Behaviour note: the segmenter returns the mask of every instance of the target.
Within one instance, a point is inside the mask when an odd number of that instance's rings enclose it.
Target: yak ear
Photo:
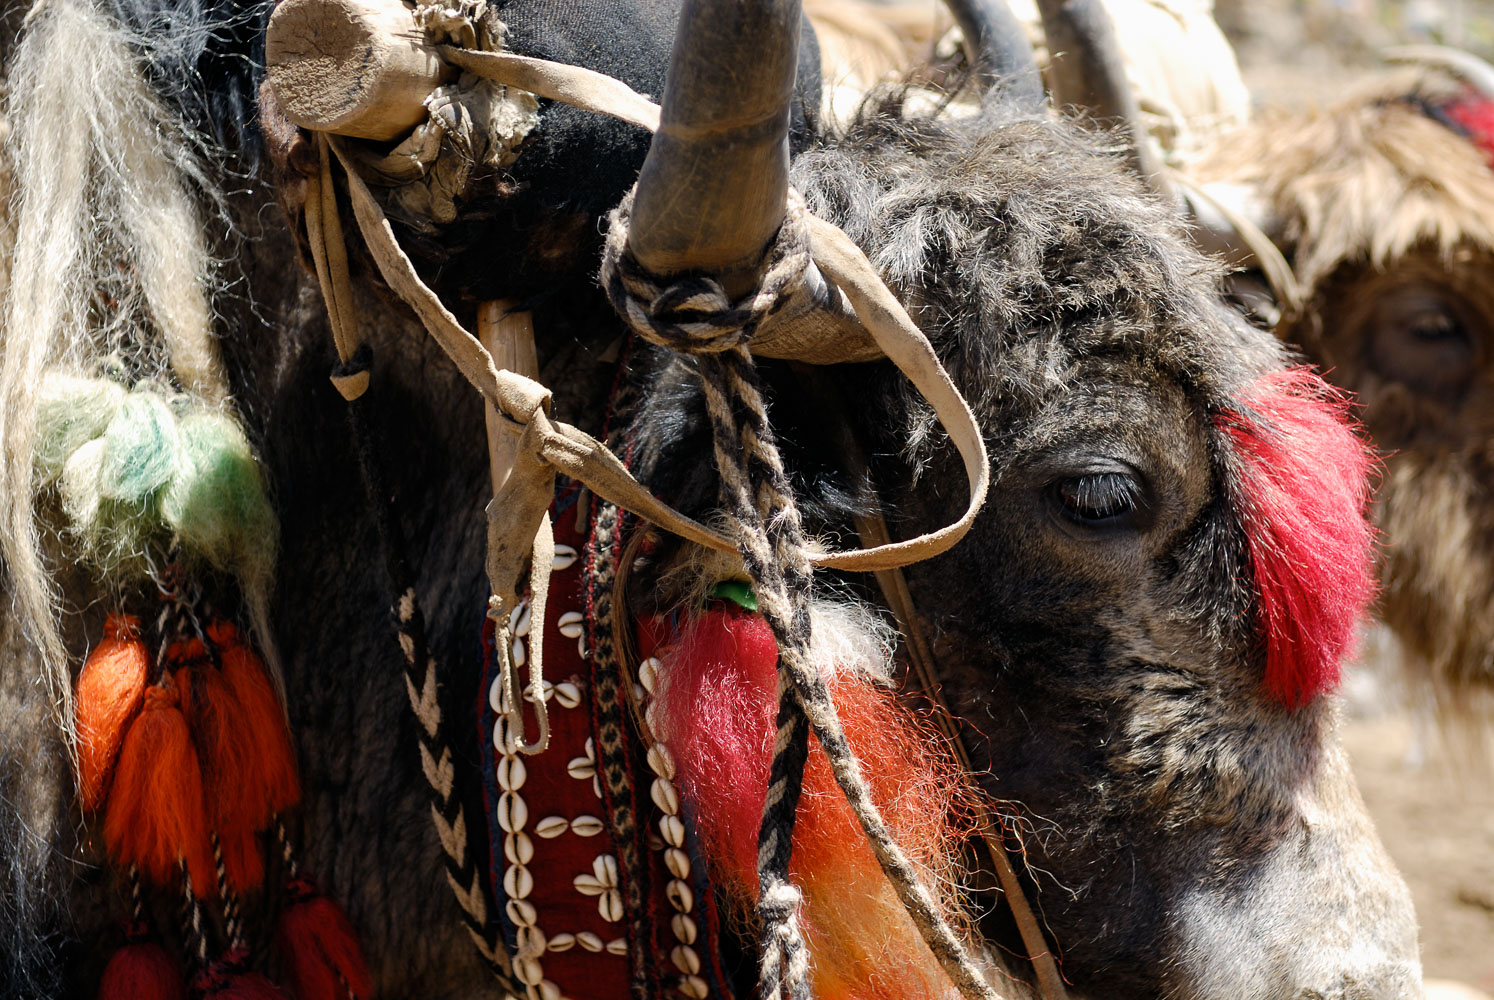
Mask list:
[[[1308,368],[1296,368],[1268,373],[1250,382],[1214,420],[1234,454],[1235,490],[1252,574],[1257,626],[1265,651],[1264,689],[1285,706],[1294,710],[1339,684],[1343,660],[1352,653],[1356,628],[1375,595],[1374,553],[1375,531],[1367,517],[1371,473],[1377,465],[1351,413],[1349,400]]]

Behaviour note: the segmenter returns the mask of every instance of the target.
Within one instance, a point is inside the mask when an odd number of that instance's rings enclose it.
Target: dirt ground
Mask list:
[[[1449,750],[1433,737],[1418,739],[1413,713],[1397,710],[1368,714],[1361,709],[1346,722],[1344,735],[1362,794],[1387,848],[1410,885],[1421,926],[1424,972],[1428,979],[1454,979],[1494,994],[1494,763],[1477,761],[1474,752]]]

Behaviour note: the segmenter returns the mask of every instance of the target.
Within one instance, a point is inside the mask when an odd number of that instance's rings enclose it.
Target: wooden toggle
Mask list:
[[[360,138],[387,141],[397,140],[425,119],[424,101],[436,88],[455,79],[459,71],[441,58],[414,20],[412,9],[400,0],[284,0],[274,10],[266,32],[267,77],[286,118],[306,129]]]

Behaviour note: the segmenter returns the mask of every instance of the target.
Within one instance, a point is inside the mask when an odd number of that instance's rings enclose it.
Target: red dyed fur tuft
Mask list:
[[[129,723],[140,707],[148,680],[149,652],[139,637],[139,618],[112,613],[106,621],[104,638],[90,653],[77,681],[76,694],[77,789],[80,805],[85,812],[94,812],[103,806],[112,772]]]
[[[675,756],[683,792],[697,810],[703,844],[714,874],[744,913],[755,903],[757,838],[774,738],[777,648],[762,617],[732,609],[708,611],[669,656],[660,672],[656,706],[657,733]],[[813,993],[820,1000],[860,1000],[957,996],[885,878],[817,743],[812,740],[794,838],[790,877],[804,892],[803,920],[812,958]],[[892,829],[937,893],[949,886],[958,842],[968,831],[971,795],[938,738],[886,689],[851,670],[826,671],[849,742],[862,761],[876,801]]]
[[[352,927],[343,911],[329,899],[316,893],[307,882],[292,883],[290,893],[300,899],[282,912],[277,929],[277,944],[285,960],[286,973],[297,1000],[369,1000],[374,994],[372,978]]]
[[[1255,380],[1239,398],[1240,409],[1222,415],[1217,422],[1233,442],[1242,470],[1243,519],[1266,649],[1265,690],[1289,708],[1297,708],[1338,684],[1344,658],[1351,653],[1356,625],[1376,593],[1373,560],[1374,529],[1365,518],[1373,460],[1364,441],[1357,434],[1344,397],[1307,368],[1269,373]]]
[[[1468,134],[1468,138],[1482,151],[1490,165],[1494,168],[1494,102],[1470,88],[1464,95],[1443,105],[1440,110]]]

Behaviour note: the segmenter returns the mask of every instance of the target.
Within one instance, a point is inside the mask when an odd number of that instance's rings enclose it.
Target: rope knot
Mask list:
[[[629,242],[634,192],[630,191],[610,216],[601,272],[601,283],[616,311],[634,331],[651,343],[690,355],[715,354],[748,344],[764,320],[781,311],[804,290],[811,260],[806,205],[800,193],[790,188],[784,221],[758,268],[754,288],[734,302],[716,279],[705,275],[690,274],[661,277],[645,269],[633,255]]]

